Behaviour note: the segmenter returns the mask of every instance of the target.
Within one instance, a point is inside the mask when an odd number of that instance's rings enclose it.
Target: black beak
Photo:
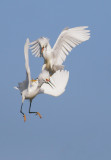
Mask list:
[[[48,82],[47,83],[53,88],[55,88],[55,85],[50,81]]]

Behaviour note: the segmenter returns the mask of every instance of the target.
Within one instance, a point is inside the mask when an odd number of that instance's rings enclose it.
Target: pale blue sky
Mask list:
[[[105,0],[95,0],[91,1],[87,0],[70,0],[66,1],[60,0],[53,1],[49,0],[40,1],[36,0],[9,0],[0,0],[0,51],[0,66],[1,80],[0,87],[1,91],[0,120],[0,160],[22,160],[26,159],[55,160],[111,160],[111,80],[111,8],[111,1]],[[34,115],[29,115],[28,112],[29,103],[27,100],[24,104],[23,109],[27,117],[26,123],[24,123],[22,115],[20,114],[21,96],[13,87],[19,82],[25,79],[24,51],[24,44],[27,37],[32,41],[42,36],[47,36],[50,40],[51,46],[53,46],[60,32],[66,27],[73,27],[87,25],[91,31],[91,39],[72,50],[72,51],[65,61],[65,68],[70,71],[70,78],[65,93],[57,98],[46,95],[40,95],[34,99],[31,110],[38,111],[44,116],[40,119]],[[43,59],[36,59],[30,54],[30,65],[32,77],[37,77],[41,70]]]

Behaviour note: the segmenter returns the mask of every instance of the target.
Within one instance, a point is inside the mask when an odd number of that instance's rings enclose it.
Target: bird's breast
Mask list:
[[[25,95],[25,99],[33,99],[38,93],[38,92],[37,88],[34,86],[32,87],[27,91]]]

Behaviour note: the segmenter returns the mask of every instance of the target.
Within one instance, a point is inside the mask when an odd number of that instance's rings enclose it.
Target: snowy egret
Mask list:
[[[22,102],[20,111],[24,117],[24,121],[26,121],[26,116],[23,112],[22,109],[23,103],[25,99],[29,99],[30,100],[29,113],[34,113],[38,114],[41,119],[41,116],[39,112],[32,112],[30,111],[31,107],[31,104],[33,99],[36,95],[41,93],[48,94],[54,96],[58,96],[62,94],[65,90],[69,77],[69,72],[67,71],[61,70],[63,71],[57,71],[51,78],[48,71],[44,70],[42,72],[36,80],[33,80],[31,81],[30,69],[29,64],[29,58],[28,54],[29,44],[29,39],[27,39],[24,48],[25,63],[26,73],[26,80],[20,83],[18,83],[18,87],[13,87],[16,89],[20,90],[22,97]]]
[[[30,49],[32,50],[32,54],[34,54],[36,58],[37,57],[43,57],[44,59],[44,64],[42,68],[42,70],[46,69],[47,70],[52,74],[56,72],[57,70],[61,70],[64,69],[64,66],[61,64],[65,61],[66,57],[72,49],[81,43],[89,39],[90,37],[90,31],[86,29],[89,27],[85,26],[81,26],[81,27],[70,28],[66,28],[62,31],[57,40],[53,48],[50,46],[48,38],[42,37],[36,40],[29,44],[31,45]]]

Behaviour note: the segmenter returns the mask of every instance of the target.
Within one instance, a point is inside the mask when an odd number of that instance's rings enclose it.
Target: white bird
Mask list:
[[[20,83],[18,83],[18,87],[13,87],[21,92],[22,98],[22,102],[20,111],[24,117],[24,121],[26,121],[26,117],[22,110],[23,103],[25,99],[29,99],[30,100],[29,113],[34,113],[38,114],[41,119],[41,116],[39,112],[32,112],[30,111],[31,107],[31,104],[34,97],[38,94],[43,93],[48,94],[54,96],[58,96],[62,94],[65,90],[69,77],[69,72],[67,71],[57,71],[51,78],[48,71],[44,70],[42,72],[39,76],[38,79],[31,81],[31,77],[29,63],[28,48],[29,50],[29,39],[27,39],[24,48],[25,63],[26,73],[26,80]]]
[[[65,67],[61,64],[65,61],[66,57],[72,49],[81,43],[89,39],[90,37],[90,31],[85,29],[89,27],[87,27],[87,26],[80,26],[82,27],[68,28],[64,29],[59,36],[53,48],[51,48],[50,44],[48,39],[44,37],[42,37],[36,40],[29,44],[31,45],[30,49],[32,50],[32,54],[34,54],[36,58],[37,57],[43,57],[44,59],[44,64],[42,68],[42,70],[48,70],[50,73],[51,74],[55,73],[57,70],[61,70]]]

